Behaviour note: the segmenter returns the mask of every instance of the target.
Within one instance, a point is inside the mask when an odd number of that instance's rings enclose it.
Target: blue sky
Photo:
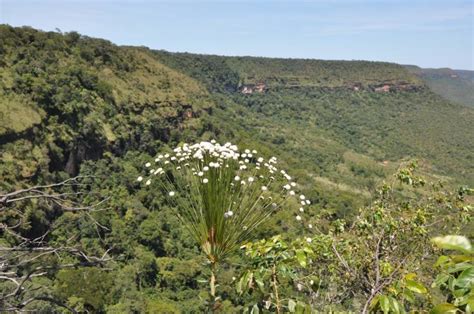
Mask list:
[[[117,44],[146,46],[157,49],[226,55],[242,55],[301,58],[390,61],[405,64],[414,64],[424,67],[449,67],[457,69],[474,69],[473,53],[474,1],[438,0],[363,1],[359,0],[315,1],[225,0],[202,1],[180,0],[170,1],[120,0],[0,0],[0,22],[16,26],[26,25],[45,30],[77,31],[86,35],[108,39]]]

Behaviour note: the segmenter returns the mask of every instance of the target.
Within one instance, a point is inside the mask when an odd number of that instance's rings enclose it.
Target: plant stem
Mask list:
[[[276,265],[273,265],[272,270],[272,284],[275,297],[276,311],[277,314],[280,314],[281,312],[281,306],[278,291],[277,275],[276,270]]]
[[[210,313],[214,313],[217,307],[216,304],[216,264],[215,262],[211,262],[210,267],[211,272],[210,283],[210,294],[209,307]]]

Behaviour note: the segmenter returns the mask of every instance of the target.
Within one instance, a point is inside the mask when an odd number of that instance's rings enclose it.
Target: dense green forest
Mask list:
[[[365,311],[396,312],[436,309],[468,311],[474,307],[472,250],[466,238],[431,238],[458,233],[473,238],[471,187],[474,183],[474,108],[440,97],[425,78],[398,64],[375,62],[227,57],[156,51],[141,47],[123,47],[75,33],[42,32],[28,27],[16,28],[0,24],[0,310],[5,311],[144,313],[257,312]],[[306,211],[314,228],[309,232],[300,228],[293,211],[283,208],[253,231],[253,237],[224,260],[216,271],[218,297],[209,293],[209,262],[159,188],[145,188],[137,180],[147,162],[181,144],[213,140],[231,142],[269,158],[276,155],[281,166],[295,179],[309,202]],[[454,255],[453,248],[465,254],[461,262]]]

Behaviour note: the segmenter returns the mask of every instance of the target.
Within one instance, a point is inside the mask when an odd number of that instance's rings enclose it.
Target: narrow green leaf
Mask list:
[[[397,300],[392,297],[389,297],[390,304],[390,308],[391,308],[393,313],[398,314],[404,313],[405,312],[402,308],[402,307]]]
[[[239,281],[237,282],[236,287],[237,293],[242,294],[243,291],[242,290],[243,283],[244,279],[244,277],[241,277]]]
[[[264,285],[263,281],[260,279],[255,279],[255,281],[257,284],[261,292],[263,293],[265,292]]]

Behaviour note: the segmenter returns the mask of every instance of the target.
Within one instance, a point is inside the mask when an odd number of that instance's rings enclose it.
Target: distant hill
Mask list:
[[[451,104],[431,91],[419,77],[401,65],[379,62],[353,61],[335,61],[241,57],[228,57],[154,51],[159,61],[202,82],[221,104],[223,117],[227,124],[235,120],[255,138],[279,150],[283,150],[298,161],[305,158],[304,169],[315,169],[314,176],[329,176],[338,183],[351,185],[362,178],[347,169],[358,168],[343,157],[355,152],[371,160],[376,170],[384,160],[392,163],[409,156],[424,158],[431,161],[436,172],[455,177],[459,175],[472,182],[471,167],[474,132],[470,126],[474,120],[474,111],[461,105]],[[367,185],[370,180],[361,180],[356,186]],[[372,172],[368,177],[376,178]]]
[[[455,70],[447,68],[433,69],[425,69],[415,66],[406,66],[407,69],[419,77],[436,93],[451,101],[469,106],[474,107],[474,71],[462,70]]]

